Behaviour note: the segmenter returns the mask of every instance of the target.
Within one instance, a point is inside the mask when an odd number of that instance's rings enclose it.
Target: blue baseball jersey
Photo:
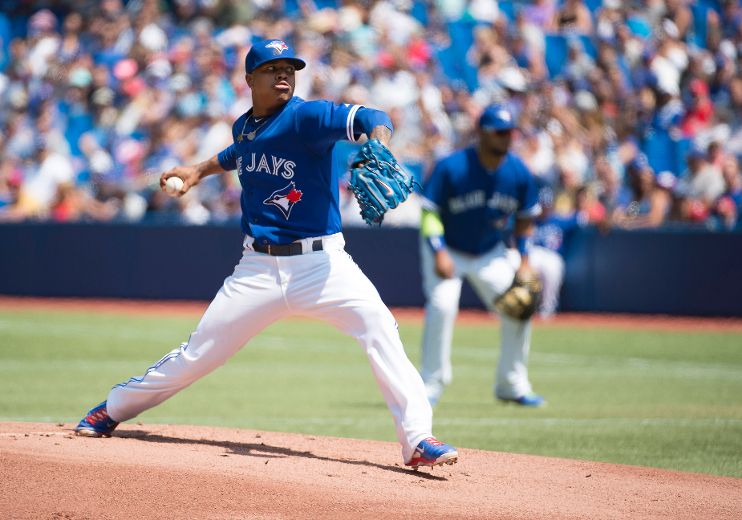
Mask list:
[[[444,240],[448,246],[459,251],[476,255],[487,252],[506,238],[514,220],[513,217],[536,217],[540,212],[537,182],[524,163],[517,156],[509,151],[495,171],[487,171],[479,160],[476,148],[471,147],[453,153],[437,163],[425,184],[423,191],[423,207],[438,213],[444,225]]]
[[[533,243],[564,255],[564,249],[565,239],[578,228],[586,226],[588,222],[586,215],[582,212],[576,211],[568,215],[563,215],[551,214],[546,218],[537,223],[533,237]]]
[[[232,128],[234,143],[217,155],[220,165],[226,170],[237,170],[241,186],[242,230],[261,244],[285,244],[301,239],[341,232],[341,220],[339,208],[339,178],[343,173],[333,161],[332,148],[338,140],[355,140],[361,134],[354,126],[354,117],[361,105],[337,105],[325,100],[307,101],[295,96],[277,112],[255,121],[250,111],[237,119]]]

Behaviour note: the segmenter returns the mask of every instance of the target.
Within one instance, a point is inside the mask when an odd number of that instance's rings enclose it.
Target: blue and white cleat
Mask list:
[[[107,401],[105,401],[90,410],[86,416],[82,419],[75,429],[76,434],[80,436],[93,437],[110,437],[113,430],[118,426],[119,422],[114,421],[108,414],[107,409]]]
[[[421,466],[425,466],[432,467],[445,464],[451,465],[457,462],[458,458],[458,453],[454,447],[446,444],[432,437],[428,437],[418,444],[412,457],[405,465],[416,469]]]
[[[542,396],[535,394],[526,394],[528,395],[521,396],[517,398],[511,398],[497,397],[497,399],[503,402],[508,403],[514,403],[521,406],[530,407],[540,407],[546,405],[546,400]]]

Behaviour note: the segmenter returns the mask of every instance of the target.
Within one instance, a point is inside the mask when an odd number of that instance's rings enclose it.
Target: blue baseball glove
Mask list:
[[[351,172],[349,186],[356,198],[361,210],[361,216],[368,225],[376,224],[380,225],[387,211],[396,207],[407,199],[416,184],[412,177],[403,171],[390,151],[378,139],[371,139],[363,145],[351,164]]]

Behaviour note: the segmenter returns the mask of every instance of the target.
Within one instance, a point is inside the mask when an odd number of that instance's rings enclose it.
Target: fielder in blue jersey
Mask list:
[[[295,73],[306,66],[282,40],[266,40],[254,44],[245,59],[246,81],[252,92],[253,107],[232,125],[233,143],[211,159],[192,166],[174,168],[160,176],[163,190],[169,178],[178,177],[184,182],[179,194],[184,194],[208,175],[237,170],[242,189],[241,201],[244,248],[242,258],[207,309],[191,338],[147,369],[144,374],[114,386],[103,403],[90,410],[76,428],[77,434],[96,437],[109,436],[117,425],[157,405],[226,362],[254,336],[275,321],[295,314],[323,319],[357,340],[366,353],[374,375],[393,417],[405,464],[412,467],[454,464],[458,456],[456,449],[435,439],[432,434],[432,410],[426,398],[423,382],[404,352],[395,320],[371,283],[345,251],[339,208],[339,178],[343,172],[335,169],[331,151],[338,140],[354,141],[364,135],[387,145],[394,129],[386,113],[356,105],[337,105],[328,101],[306,101],[294,96]]]
[[[525,273],[531,271],[528,258],[533,230],[533,220],[540,212],[538,187],[535,179],[523,162],[509,150],[516,122],[514,116],[505,105],[494,104],[486,108],[478,121],[478,144],[455,152],[437,163],[425,184],[421,230],[421,253],[424,290],[426,301],[421,373],[431,405],[437,403],[445,387],[452,381],[451,346],[463,278],[467,279],[487,307],[494,311],[494,301],[509,288],[518,272]],[[526,406],[541,406],[545,400],[532,391],[527,372],[527,359],[530,346],[531,322],[516,320],[503,315],[501,320],[501,352],[497,370],[494,392],[498,399]],[[517,249],[507,248],[506,241],[512,230]]]

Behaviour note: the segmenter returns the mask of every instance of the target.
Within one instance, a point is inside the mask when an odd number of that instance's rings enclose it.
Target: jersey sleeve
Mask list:
[[[361,105],[337,104],[324,100],[305,102],[297,112],[297,128],[299,135],[308,145],[311,150],[318,154],[327,153],[338,140],[346,140],[354,142],[359,131],[354,125],[356,112],[362,107]]]
[[[217,158],[220,165],[225,171],[230,171],[236,169],[236,151],[233,143],[226,148],[217,154]]]
[[[240,129],[244,126],[244,122],[247,116],[246,114],[242,114],[232,125],[232,134],[233,142],[223,150],[217,154],[217,159],[221,167],[226,171],[236,170],[237,164],[236,165],[237,153],[234,143]]]

